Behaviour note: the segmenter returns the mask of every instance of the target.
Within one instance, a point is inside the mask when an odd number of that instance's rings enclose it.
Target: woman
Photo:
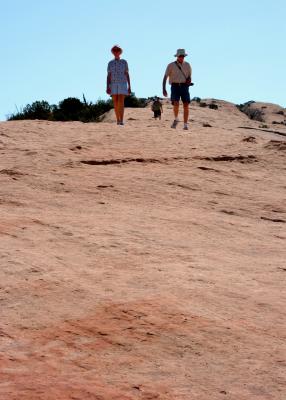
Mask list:
[[[117,125],[124,125],[123,119],[124,113],[124,100],[125,96],[131,94],[131,89],[130,80],[127,61],[119,58],[123,51],[120,46],[116,45],[112,47],[111,51],[114,56],[114,60],[110,61],[108,64],[107,73],[108,71],[107,80],[107,86],[106,93],[112,96],[117,121]]]

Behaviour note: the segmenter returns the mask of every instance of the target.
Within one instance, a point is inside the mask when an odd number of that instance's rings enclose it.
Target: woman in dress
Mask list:
[[[120,58],[123,51],[120,46],[116,45],[112,47],[111,51],[114,56],[114,59],[108,63],[107,74],[107,88],[106,90],[107,94],[111,95],[113,100],[116,117],[118,125],[124,125],[123,119],[124,115],[124,100],[125,96],[130,95],[131,91],[130,79],[128,69],[128,64],[126,60]]]

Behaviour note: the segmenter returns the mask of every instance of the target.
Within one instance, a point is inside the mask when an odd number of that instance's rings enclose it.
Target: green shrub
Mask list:
[[[286,125],[286,120],[280,122],[276,121],[272,121],[272,124],[275,124]]]
[[[146,107],[147,103],[147,99],[143,98],[137,98],[135,95],[135,93],[131,93],[131,95],[130,96],[126,96],[125,99],[124,104],[125,102],[125,107],[136,108],[142,108]]]
[[[236,106],[241,112],[245,112],[243,110],[248,107],[252,104],[256,102],[255,101],[251,101],[253,100],[240,104],[237,104]]]
[[[24,107],[21,111],[11,115],[7,120],[14,120],[35,119],[59,121],[70,121],[93,122],[99,121],[99,117],[106,112],[113,108],[113,103],[112,99],[104,100],[99,100],[95,103],[87,102],[84,96],[82,101],[74,97],[69,97],[59,102],[59,105],[51,105],[46,101],[37,101]],[[125,98],[125,107],[145,107],[148,101],[144,98],[137,98],[134,93],[132,95]]]
[[[113,103],[112,99],[110,99],[106,101],[102,100],[96,101],[98,102],[94,104],[92,103],[86,103],[80,114],[80,120],[83,122],[98,122],[100,116],[106,112],[113,108]]]
[[[251,120],[255,120],[260,122],[264,122],[263,116],[264,114],[262,110],[258,108],[250,107],[250,106],[256,102],[253,101],[249,101],[243,104],[237,105],[235,106],[242,112],[248,116]]]
[[[262,122],[264,121],[263,116],[263,112],[261,110],[257,109],[252,109],[250,108],[245,110],[245,114],[252,120],[254,120]]]
[[[29,104],[24,107],[23,110],[14,115],[12,115],[9,119],[9,120],[30,119],[30,120],[41,119],[47,120],[52,119],[52,108],[47,101],[36,101],[31,104],[32,105]]]
[[[209,104],[209,108],[212,109],[217,110],[218,109],[218,105],[214,103],[210,103],[212,104]]]
[[[82,111],[85,106],[85,104],[81,102],[78,98],[70,97],[69,97],[60,102],[59,101],[58,111],[62,118],[62,120],[80,120],[80,115]],[[55,114],[55,119],[57,119],[56,116]]]

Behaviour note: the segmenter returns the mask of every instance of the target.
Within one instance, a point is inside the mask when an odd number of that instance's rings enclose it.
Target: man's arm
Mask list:
[[[167,97],[168,95],[166,88],[167,75],[165,73],[162,84],[163,89],[163,93],[164,97]]]
[[[170,64],[169,64],[166,69],[163,80],[162,84],[163,92],[164,97],[167,97],[168,95],[166,88],[166,83],[167,79],[170,74]]]
[[[190,64],[189,65],[189,76],[192,83],[192,68]]]

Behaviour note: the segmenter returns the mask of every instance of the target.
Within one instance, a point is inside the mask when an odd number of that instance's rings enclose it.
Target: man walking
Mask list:
[[[168,95],[166,88],[166,82],[168,77],[171,88],[171,99],[173,106],[174,120],[171,126],[172,128],[176,128],[178,123],[179,103],[181,98],[183,103],[184,117],[184,130],[188,130],[188,125],[189,107],[190,99],[189,88],[192,84],[192,69],[189,63],[184,61],[184,59],[187,55],[184,49],[178,49],[176,54],[177,60],[168,64],[163,80],[163,94],[166,98]]]

